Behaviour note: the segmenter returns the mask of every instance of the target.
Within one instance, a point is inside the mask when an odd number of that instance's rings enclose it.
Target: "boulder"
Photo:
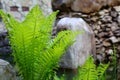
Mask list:
[[[0,4],[1,7],[0,8],[4,10],[5,12],[9,13],[18,20],[21,21],[23,21],[29,10],[33,8],[34,6],[38,4],[45,15],[48,16],[52,11],[51,0],[0,0],[1,3]]]
[[[89,13],[98,11],[105,6],[110,6],[108,7],[113,6],[115,6],[120,4],[120,0],[52,0],[53,9],[56,10],[56,9],[65,10],[67,11],[68,9],[72,9],[70,10],[77,12],[75,11],[79,12],[77,11],[84,13]]]
[[[61,59],[60,66],[61,68],[76,69],[78,68],[76,67],[83,65],[87,57],[92,54],[95,58],[96,56],[95,40],[93,32],[91,28],[83,19],[79,18],[74,18],[64,17],[66,18],[62,18],[57,24],[56,27],[56,31],[58,32],[65,29],[66,31],[66,29],[69,30],[75,31],[80,30],[78,31],[83,31],[83,33],[78,35],[76,38],[76,42],[71,46],[68,49]]]
[[[16,76],[15,71],[13,68],[9,63],[10,62],[5,61],[1,59],[0,60],[0,80],[16,80]]]

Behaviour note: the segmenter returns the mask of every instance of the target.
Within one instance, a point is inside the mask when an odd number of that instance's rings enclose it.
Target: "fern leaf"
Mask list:
[[[76,76],[75,80],[96,80],[98,78],[96,68],[96,64],[95,66],[94,61],[92,57],[89,57],[86,61],[84,65],[79,69],[79,73],[77,77]]]
[[[101,79],[103,75],[108,67],[110,63],[106,64],[105,64],[99,63],[101,64],[97,67],[97,71],[99,79]]]

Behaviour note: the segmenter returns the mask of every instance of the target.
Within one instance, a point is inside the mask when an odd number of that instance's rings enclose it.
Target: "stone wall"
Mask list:
[[[58,21],[63,18],[66,17],[70,17],[83,18],[91,27],[94,32],[95,35],[96,47],[97,61],[100,62],[106,62],[110,61],[111,63],[112,59],[112,56],[114,52],[114,47],[115,49],[117,61],[116,65],[119,67],[117,67],[118,75],[120,74],[119,66],[120,67],[118,64],[120,60],[120,6],[105,7],[102,9],[96,12],[87,14],[80,12],[76,11],[72,11],[68,8],[63,8],[67,10],[64,11],[63,9],[63,12],[61,9],[66,5],[64,4],[65,5],[58,8],[59,9],[61,10],[61,11],[59,15],[57,17],[57,21]],[[110,75],[108,80],[110,80],[110,79],[112,74],[111,75]],[[119,80],[120,79],[119,76],[117,80]],[[110,72],[112,73],[112,71]],[[57,22],[56,23],[57,25]]]
[[[10,14],[14,17],[19,21],[23,21],[28,12],[32,7],[38,4],[39,5],[41,9],[44,13],[46,16],[50,14],[52,11],[51,4],[51,0],[47,1],[49,0],[0,0],[0,9],[1,9],[6,12]],[[8,35],[6,30],[5,27],[4,22],[3,24],[2,19],[0,16],[0,59],[2,59],[6,60],[10,62],[12,62],[13,59],[12,59],[11,55],[12,51],[10,49],[9,41],[7,37],[7,35]]]
[[[18,20],[20,21],[24,20],[24,18],[30,9],[37,4],[41,5],[40,6],[40,7],[44,13],[46,15],[50,14],[52,11],[51,5],[51,1],[49,0],[50,1],[44,0],[23,0],[25,1],[21,0],[0,0],[2,8],[4,11],[9,13],[13,16]]]
[[[111,60],[111,56],[109,55],[112,55],[114,51],[113,46],[114,46],[116,50],[118,60],[120,57],[120,44],[119,46],[120,40],[120,6],[116,6],[114,7],[107,8],[105,9],[104,7],[104,9],[94,13],[86,14],[78,12],[64,12],[60,11],[62,12],[58,15],[57,19],[58,21],[63,18],[66,17],[73,17],[82,18],[90,25],[94,32],[96,40],[96,44],[97,54],[97,56],[98,54],[97,59],[102,62]]]

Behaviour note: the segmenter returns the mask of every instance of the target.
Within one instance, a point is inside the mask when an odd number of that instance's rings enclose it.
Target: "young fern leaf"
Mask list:
[[[74,80],[97,80],[98,76],[97,77],[96,64],[95,66],[94,61],[92,57],[90,56],[86,61],[84,65],[79,69],[79,74],[77,76]]]
[[[100,63],[98,67],[97,68],[97,72],[99,79],[102,79],[103,76],[108,67],[109,67],[110,63],[104,64]]]

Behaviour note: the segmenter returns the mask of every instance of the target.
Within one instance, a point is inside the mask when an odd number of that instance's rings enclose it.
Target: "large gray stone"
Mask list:
[[[63,18],[58,22],[56,26],[56,30],[58,31],[62,30],[67,29],[74,31],[80,30],[78,31],[83,31],[83,33],[78,35],[76,38],[76,42],[71,46],[69,48],[64,55],[61,60],[60,65],[63,68],[75,69],[79,66],[83,65],[87,57],[91,54],[95,57],[96,55],[95,40],[93,32],[89,25],[82,19],[80,18],[70,18],[67,17]]]
[[[73,11],[79,11],[85,13],[89,13],[97,11],[99,11],[102,7],[107,6],[112,6],[119,5],[120,4],[120,0],[52,0],[53,9],[61,9],[61,10],[65,8],[62,8],[63,6],[66,7],[66,11],[67,9],[71,9]]]
[[[15,71],[13,68],[8,62],[1,59],[0,60],[0,80],[16,80],[16,76]]]

